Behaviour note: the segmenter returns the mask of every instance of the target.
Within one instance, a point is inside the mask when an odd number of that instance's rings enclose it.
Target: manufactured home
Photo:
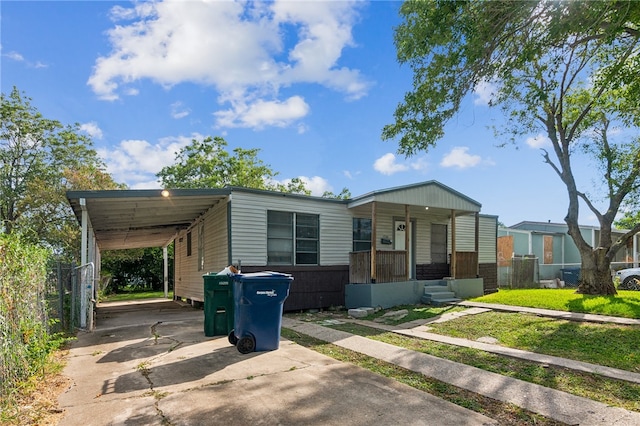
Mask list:
[[[580,253],[572,238],[568,233],[568,226],[564,223],[523,221],[510,227],[498,227],[498,279],[500,286],[515,286],[519,280],[524,284],[559,279],[569,286],[577,286],[581,261]],[[612,270],[616,270],[631,267],[637,267],[640,259],[640,234],[636,234],[633,238],[628,241],[627,245],[617,252],[612,264]],[[579,225],[580,231],[585,241],[593,247],[597,247],[600,240],[600,228],[595,226]],[[614,238],[627,234],[627,230],[611,230]]]
[[[497,216],[480,214],[480,203],[436,181],[420,183],[376,191],[349,199],[333,199],[236,187],[205,189],[95,191],[70,191],[67,196],[83,228],[83,263],[97,263],[95,270],[99,277],[99,250],[174,245],[174,298],[196,302],[204,301],[203,274],[220,271],[232,263],[244,273],[268,270],[291,274],[294,280],[284,307],[286,311],[345,305],[351,286],[408,283],[413,286],[424,281],[448,279],[472,279],[480,282],[482,294],[497,290]]]

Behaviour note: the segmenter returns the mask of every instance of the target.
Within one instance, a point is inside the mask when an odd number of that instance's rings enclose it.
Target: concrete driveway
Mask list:
[[[203,330],[204,312],[170,301],[156,300],[151,302],[102,304],[98,309],[97,328],[91,333],[80,332],[70,352],[64,374],[72,378],[73,386],[58,399],[65,416],[59,424],[64,426],[81,425],[353,425],[388,424],[423,425],[479,425],[496,424],[491,419],[355,366],[337,361],[283,339],[278,350],[242,355],[228,341],[226,336],[205,337]]]

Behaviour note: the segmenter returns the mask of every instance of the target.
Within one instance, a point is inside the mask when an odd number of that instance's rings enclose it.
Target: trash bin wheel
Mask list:
[[[247,354],[252,352],[254,351],[256,346],[254,337],[252,336],[242,336],[237,342],[237,348],[239,352],[243,354]]]
[[[233,328],[229,333],[228,336],[228,342],[234,346],[238,343],[238,339],[235,335],[234,332]]]

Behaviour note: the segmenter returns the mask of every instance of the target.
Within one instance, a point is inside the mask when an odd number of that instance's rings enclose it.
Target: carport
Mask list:
[[[93,303],[95,291],[95,284],[100,278],[100,267],[101,251],[156,247],[163,247],[164,269],[164,295],[168,298],[168,255],[167,248],[174,240],[178,232],[188,228],[214,205],[231,194],[230,189],[173,189],[133,190],[67,191],[67,198],[81,227],[80,267],[88,272],[82,275],[81,291],[80,328],[93,329]]]

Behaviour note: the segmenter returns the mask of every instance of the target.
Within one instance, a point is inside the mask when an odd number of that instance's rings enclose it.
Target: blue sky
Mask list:
[[[412,86],[410,68],[397,63],[392,29],[399,24],[398,1],[349,2],[329,1],[298,1],[240,4],[232,1],[190,1],[180,2],[42,1],[1,1],[1,89],[7,95],[14,85],[26,93],[44,116],[66,124],[79,123],[90,136],[113,177],[133,189],[159,188],[155,175],[163,166],[172,164],[177,151],[195,137],[223,136],[232,148],[260,148],[259,157],[275,171],[281,181],[301,176],[316,196],[327,190],[339,193],[345,186],[355,196],[381,189],[435,179],[482,203],[482,213],[496,215],[507,226],[523,221],[563,222],[567,204],[566,192],[560,180],[542,160],[540,148],[546,141],[534,134],[515,145],[499,149],[491,125],[501,121],[501,112],[487,107],[487,87],[480,87],[467,99],[460,112],[447,126],[445,135],[436,148],[407,159],[397,153],[397,142],[381,140],[382,127],[392,122],[395,108]],[[588,188],[594,188],[589,163],[574,157],[577,179]],[[598,224],[582,205],[580,224]]]

